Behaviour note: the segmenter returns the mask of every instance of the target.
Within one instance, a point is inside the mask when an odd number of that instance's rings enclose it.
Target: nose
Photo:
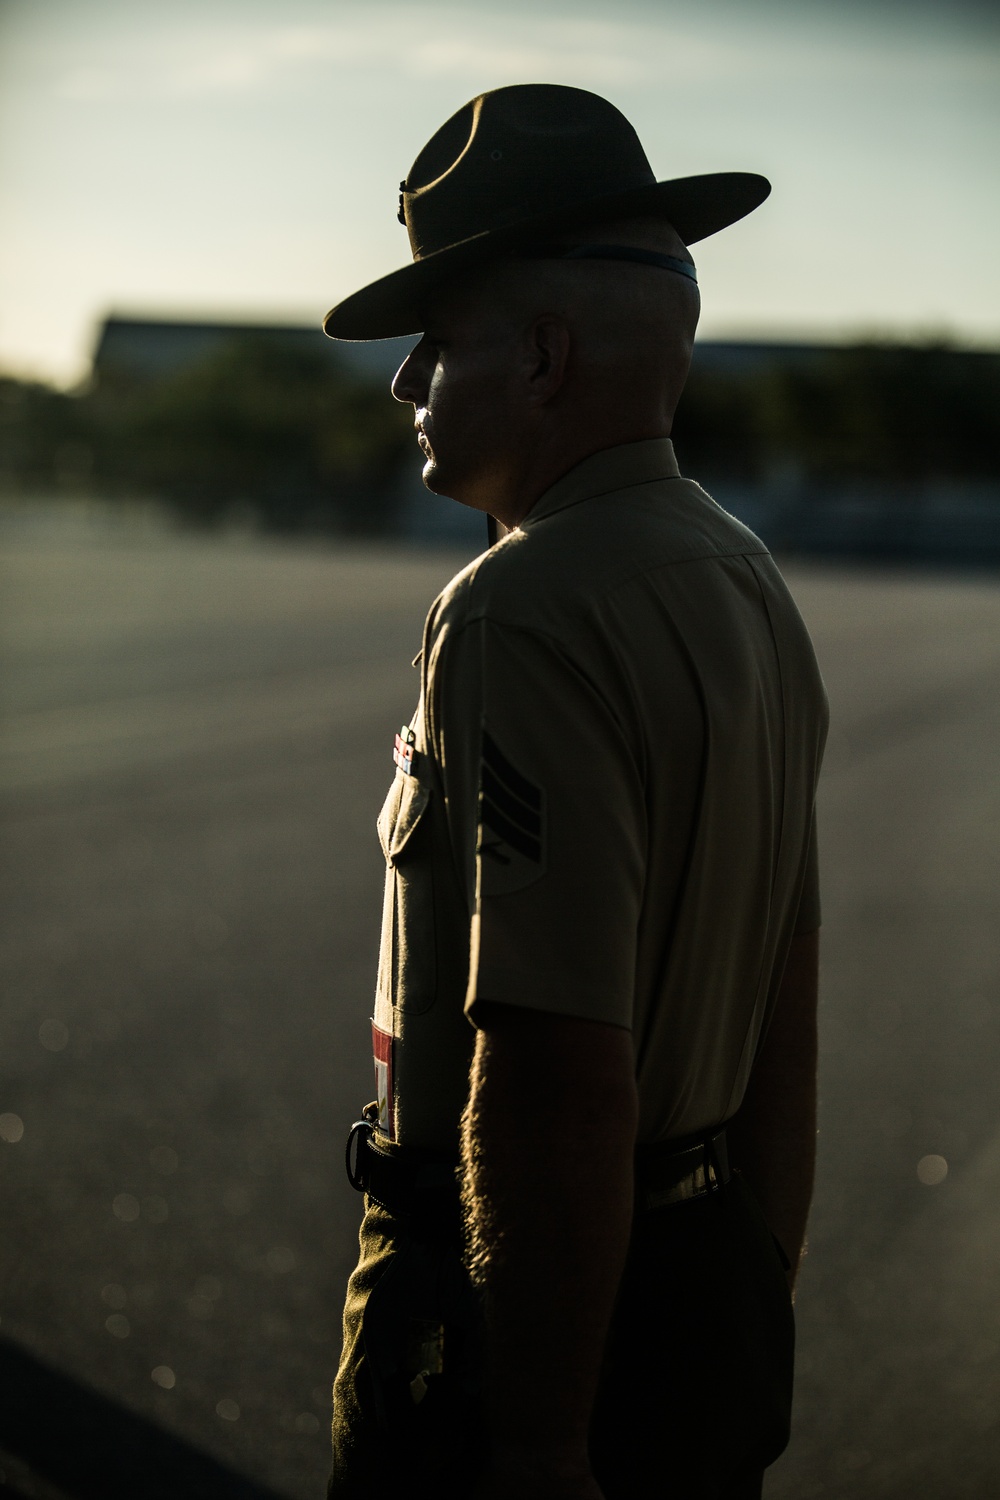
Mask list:
[[[427,404],[428,377],[427,379],[426,339],[422,339],[409,354],[397,372],[391,384],[391,393],[397,401],[420,407]]]

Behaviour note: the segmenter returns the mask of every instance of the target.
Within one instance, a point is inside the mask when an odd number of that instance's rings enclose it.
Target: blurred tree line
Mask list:
[[[694,365],[676,416],[674,438],[683,472],[761,483],[790,472],[798,480],[821,485],[863,480],[903,485],[939,480],[1000,479],[1000,353],[957,350],[947,345],[870,344],[805,352],[763,362],[756,370],[725,369],[709,360]]]
[[[388,397],[385,380],[367,380],[336,362],[325,348],[245,336],[230,338],[188,365],[143,380],[111,365],[74,394],[0,376],[0,489],[23,493],[69,492],[163,499],[193,521],[212,524],[236,508],[271,530],[322,529],[353,533],[392,531],[397,516],[403,469],[416,470],[411,414]],[[785,474],[819,486],[858,479],[916,487],[926,480],[1000,480],[1000,355],[938,346],[871,345],[786,352],[748,361],[713,359],[711,343],[696,361],[676,419],[675,439],[683,471],[704,479],[727,477],[764,485]]]
[[[153,379],[136,379],[128,369],[104,368],[79,392],[66,393],[41,385],[0,377],[0,486],[24,493],[83,492],[108,497],[151,497],[166,501],[190,521],[211,525],[235,510],[252,516],[267,530],[311,529],[366,533],[392,529],[401,463],[415,461],[412,416],[389,397],[384,385],[362,380],[319,350],[275,339],[233,337],[191,364]]]

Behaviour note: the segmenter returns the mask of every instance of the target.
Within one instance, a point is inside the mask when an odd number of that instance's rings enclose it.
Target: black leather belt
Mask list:
[[[353,1125],[348,1138],[346,1155],[347,1175],[352,1185],[382,1207],[395,1214],[410,1215],[416,1213],[457,1212],[459,1193],[457,1160],[419,1154],[382,1141],[373,1120],[366,1116]]]
[[[451,1213],[457,1211],[459,1190],[457,1161],[420,1154],[380,1141],[375,1122],[366,1109],[366,1117],[353,1124],[347,1143],[347,1173],[352,1185],[391,1213],[406,1215]],[[636,1208],[640,1211],[675,1205],[720,1190],[731,1178],[725,1129],[720,1129],[681,1147],[669,1142],[654,1146],[639,1146],[636,1151]]]

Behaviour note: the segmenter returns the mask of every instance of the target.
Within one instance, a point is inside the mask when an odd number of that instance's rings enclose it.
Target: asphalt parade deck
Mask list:
[[[9,512],[2,522],[3,734],[0,745],[4,930],[0,1126],[0,1370],[27,1395],[0,1420],[9,1489],[28,1496],[160,1494],[132,1471],[111,1486],[108,1452],[140,1454],[149,1433],[165,1434],[175,1494],[302,1497],[321,1494],[342,1288],[354,1251],[359,1202],[342,1178],[342,1134],[371,1089],[368,1026],[380,906],[381,858],[372,825],[391,771],[392,736],[415,702],[414,657],[426,605],[462,559],[453,553],[190,537]],[[820,809],[825,895],[821,1173],[799,1306],[799,1381],[795,1441],[767,1484],[769,1500],[988,1497],[1000,1464],[1000,1065],[1000,929],[996,909],[1000,820],[1000,586],[995,578],[790,564],[786,572],[815,637],[834,713]],[[117,1440],[93,1451],[64,1424],[74,1391]],[[60,1442],[76,1468],[45,1457]]]

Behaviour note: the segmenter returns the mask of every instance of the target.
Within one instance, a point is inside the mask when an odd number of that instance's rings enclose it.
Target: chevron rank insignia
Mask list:
[[[396,734],[393,755],[394,764],[406,774],[411,776],[414,772],[417,755],[415,748],[415,734],[409,725],[404,724],[399,733]]]
[[[480,888],[483,894],[497,894],[522,888],[536,881],[545,872],[545,805],[542,790],[512,764],[489,733],[483,730],[480,776],[479,827]]]

